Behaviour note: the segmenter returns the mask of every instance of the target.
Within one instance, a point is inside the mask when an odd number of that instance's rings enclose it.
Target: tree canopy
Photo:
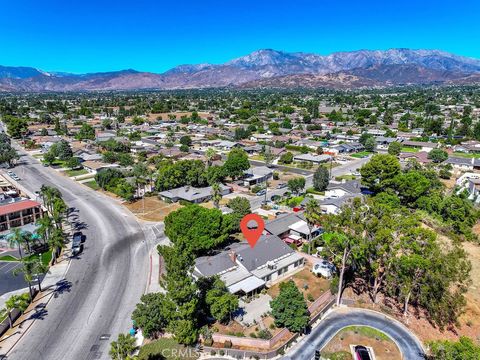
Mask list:
[[[272,310],[272,314],[275,320],[275,325],[279,327],[285,327],[294,332],[300,332],[304,330],[308,324],[309,320],[309,314],[306,302],[302,294],[292,280],[280,283],[280,291],[278,296],[270,302]]]

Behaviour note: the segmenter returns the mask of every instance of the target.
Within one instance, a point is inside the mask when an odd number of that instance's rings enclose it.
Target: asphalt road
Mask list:
[[[283,359],[300,360],[310,360],[314,358],[315,350],[323,348],[332,338],[339,331],[346,326],[360,325],[373,327],[383,332],[393,339],[402,353],[404,359],[413,360],[419,360],[424,359],[424,351],[420,342],[404,325],[381,314],[375,312],[364,310],[349,310],[338,310],[333,312],[321,321],[320,325],[313,330],[306,338],[295,346]]]
[[[83,253],[72,260],[66,277],[67,285],[63,292],[53,297],[46,309],[46,316],[36,321],[8,356],[11,360],[23,359],[27,360],[34,359],[57,360],[64,359],[109,359],[108,352],[110,342],[115,339],[120,332],[127,332],[131,325],[130,315],[146,288],[149,265],[149,246],[145,239],[143,231],[133,216],[116,201],[104,195],[95,192],[59,174],[54,170],[44,167],[32,158],[24,156],[24,164],[16,167],[15,171],[21,179],[20,183],[31,191],[36,191],[44,184],[57,187],[61,191],[68,206],[76,209],[71,220],[76,222],[86,236]]]

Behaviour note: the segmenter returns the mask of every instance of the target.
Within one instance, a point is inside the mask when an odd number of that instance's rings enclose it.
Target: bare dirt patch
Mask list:
[[[282,279],[282,282],[293,280],[306,299],[308,304],[312,303],[311,299],[316,299],[325,292],[329,290],[330,285],[328,280],[315,275],[310,271],[312,264],[308,262],[305,265],[304,269],[286,278]],[[267,292],[272,298],[278,297],[280,283],[277,283],[269,288]]]
[[[130,203],[124,203],[125,206],[138,218],[142,220],[149,221],[163,221],[167,215],[176,210],[182,207],[179,203],[167,203],[154,196],[150,197],[145,197],[144,200],[140,200]]]

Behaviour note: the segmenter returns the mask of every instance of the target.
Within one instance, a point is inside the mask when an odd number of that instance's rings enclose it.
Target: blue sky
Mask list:
[[[435,1],[431,0],[373,0],[369,1],[321,0],[275,0],[217,0],[177,1],[147,0],[126,1],[122,0],[2,0],[0,6],[0,65],[31,66],[50,71],[86,72],[107,71],[131,68],[144,71],[161,72],[180,64],[209,62],[220,63],[262,48],[271,48],[279,50],[312,52],[326,54],[333,52],[363,49],[384,49],[396,47],[440,49],[467,56],[480,58],[480,27],[478,23],[480,0]]]

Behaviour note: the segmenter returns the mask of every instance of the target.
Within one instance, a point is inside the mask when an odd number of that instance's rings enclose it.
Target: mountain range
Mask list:
[[[27,67],[12,67],[0,66],[0,91],[9,92],[81,91],[131,90],[144,89],[182,89],[227,87],[236,88],[352,88],[431,84],[447,85],[480,83],[480,60],[456,55],[438,50],[393,49],[385,50],[362,50],[347,52],[338,52],[326,55],[299,52],[291,53],[269,49],[263,49],[221,64],[210,64],[180,65],[161,74],[137,71],[132,69],[112,72],[77,74],[47,72]]]

